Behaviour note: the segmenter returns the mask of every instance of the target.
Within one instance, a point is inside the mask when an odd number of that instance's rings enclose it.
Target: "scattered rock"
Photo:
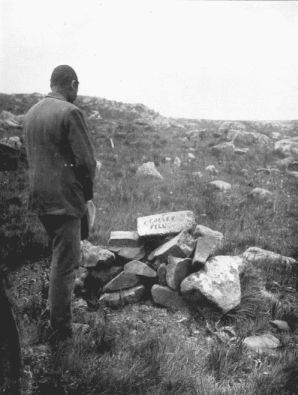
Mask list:
[[[217,154],[231,155],[234,153],[235,149],[235,147],[233,143],[229,142],[223,142],[225,143],[221,143],[212,147],[211,148],[212,153]]]
[[[156,258],[162,258],[166,260],[170,254],[176,257],[189,257],[193,251],[195,245],[195,241],[191,235],[188,232],[184,231],[160,246],[149,254],[148,259],[150,261]]]
[[[167,287],[155,284],[152,288],[151,291],[152,297],[154,302],[159,305],[170,309],[175,311],[178,310],[188,310],[188,304],[184,300],[178,293],[178,292],[172,290]]]
[[[135,231],[112,231],[108,242],[109,245],[119,247],[139,247],[140,245],[140,239],[139,234]]]
[[[298,171],[289,171],[287,168],[286,170],[286,174],[291,177],[297,179],[298,179]]]
[[[188,230],[194,227],[195,223],[195,217],[193,211],[179,211],[175,212],[171,212],[142,217],[137,218],[137,228],[139,236],[145,236],[166,235],[180,232],[183,230]]]
[[[287,169],[288,171],[297,172],[298,172],[298,161],[292,161],[292,162],[288,164]]]
[[[221,135],[226,135],[230,132],[236,131],[237,132],[245,132],[246,130],[246,128],[244,124],[240,122],[236,121],[224,121],[220,126],[218,130]]]
[[[130,304],[139,302],[142,298],[145,292],[145,288],[144,285],[140,285],[133,288],[119,292],[107,293],[104,294],[100,297],[99,302],[108,306],[112,308],[120,308],[127,304]]]
[[[181,258],[170,256],[168,258],[168,264],[166,267],[166,282],[169,288],[178,291],[180,287],[181,282],[190,274],[191,264],[191,259],[187,258]]]
[[[139,280],[138,276],[128,272],[123,271],[115,277],[108,283],[104,286],[103,291],[106,292],[112,292],[126,289],[135,287],[135,286],[139,285]]]
[[[209,182],[209,185],[216,190],[222,192],[228,192],[231,188],[231,184],[227,182],[220,180],[217,180]]]
[[[173,160],[173,165],[176,167],[181,167],[181,163],[182,163],[180,158],[179,157],[175,157],[174,162]]]
[[[294,138],[285,139],[277,141],[274,145],[274,150],[276,153],[280,153],[286,156],[291,156],[294,158],[298,158],[298,138],[294,136]]]
[[[249,193],[249,197],[250,197],[254,200],[260,202],[268,203],[272,203],[273,193],[263,188],[255,188]]]
[[[203,177],[203,174],[199,171],[195,171],[197,172],[192,172],[192,176],[195,178],[198,178],[199,179]]]
[[[249,148],[235,148],[234,153],[240,155],[244,155],[248,153],[249,152]]]
[[[147,162],[143,164],[137,169],[136,176],[139,178],[144,178],[148,177],[155,178],[161,180],[163,180],[163,177],[156,168],[154,162]]]
[[[269,146],[272,144],[271,139],[267,136],[261,133],[254,132],[232,131],[230,132],[229,132],[227,137],[236,145],[242,146],[245,145],[256,145],[264,147]]]
[[[21,140],[19,136],[10,136],[12,137],[7,137],[0,140],[0,144],[3,144],[8,146],[16,150],[20,150],[22,146],[22,144]]]
[[[241,300],[241,292],[239,274],[237,267],[237,262],[242,260],[238,257],[224,256],[217,256],[206,262],[204,268],[197,272],[192,274],[182,281],[181,286],[181,290],[182,294],[192,293],[200,301],[204,301],[204,298],[213,303],[225,313],[239,305]]]
[[[290,331],[290,328],[287,322],[282,320],[272,320],[274,321],[270,321],[270,323],[272,326],[280,331]]]
[[[22,115],[17,116],[8,111],[3,110],[0,115],[0,125],[2,126],[18,128],[22,128],[23,124],[24,116]]]
[[[258,353],[264,353],[269,352],[276,349],[281,346],[280,342],[276,337],[269,333],[257,336],[250,336],[245,338],[243,342],[244,345],[250,350],[254,351]]]
[[[218,173],[218,171],[214,165],[210,165],[206,167],[205,170],[207,172],[211,175],[217,175]]]
[[[210,256],[215,253],[216,250],[220,244],[220,239],[217,237],[212,236],[214,235],[206,235],[198,238],[196,244],[195,251],[193,259],[193,265],[198,265],[205,264],[205,263]]]
[[[277,264],[283,264],[291,268],[296,262],[294,258],[283,256],[274,252],[267,250],[262,249],[258,247],[249,247],[242,255],[245,261],[246,261],[253,264],[265,264],[267,263],[279,265]]]
[[[135,260],[128,262],[124,267],[124,271],[130,273],[140,276],[145,277],[153,278],[157,277],[157,275],[156,271],[151,268],[145,263],[144,263],[140,261]]]

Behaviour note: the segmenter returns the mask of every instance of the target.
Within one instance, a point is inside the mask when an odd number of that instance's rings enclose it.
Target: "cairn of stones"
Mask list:
[[[87,300],[93,300],[111,308],[120,308],[126,304],[137,303],[145,299],[151,299],[156,305],[165,307],[172,311],[179,310],[187,310],[191,303],[210,306],[225,313],[237,307],[241,301],[241,293],[240,276],[247,263],[265,261],[269,259],[292,265],[296,260],[256,247],[250,247],[241,255],[237,256],[217,255],[224,242],[224,235],[203,225],[197,224],[193,211],[178,211],[141,217],[137,218],[137,230],[129,231],[111,231],[107,247],[92,244],[87,241],[83,241],[81,246],[82,256],[79,276],[76,280],[75,292]]]

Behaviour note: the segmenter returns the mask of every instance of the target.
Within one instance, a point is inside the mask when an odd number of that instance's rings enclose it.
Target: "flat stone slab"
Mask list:
[[[171,212],[142,217],[137,218],[137,228],[139,236],[145,236],[166,235],[180,232],[184,230],[188,230],[194,227],[195,223],[195,217],[193,211],[179,211],[175,212]]]
[[[119,292],[107,293],[104,294],[100,297],[99,302],[104,304],[112,308],[120,308],[127,304],[138,303],[142,298],[145,292],[145,287],[144,285],[140,285],[130,289]]]
[[[225,313],[239,305],[241,300],[241,289],[240,284],[239,271],[237,263],[243,262],[240,257],[218,256],[207,261],[203,269],[185,278],[182,282],[180,287],[182,294],[194,294],[197,298],[199,302],[205,299],[214,304]]]
[[[115,254],[109,250],[102,247],[94,245],[87,241],[81,244],[81,251],[82,265],[87,268],[104,267],[110,267],[114,264],[115,260]]]
[[[140,239],[139,234],[135,231],[111,231],[110,237],[108,243],[108,244],[112,246],[123,247],[139,247],[140,245]]]
[[[138,277],[134,274],[123,271],[122,271],[108,283],[104,286],[103,291],[106,292],[112,292],[119,291],[123,289],[126,289],[134,287],[137,285],[139,285],[140,281]]]
[[[195,242],[194,238],[187,232],[183,231],[176,236],[160,246],[154,250],[149,254],[148,259],[150,261],[156,258],[161,258],[167,260],[168,256],[170,255],[178,257],[189,257],[192,253],[194,249],[196,240]]]
[[[154,278],[158,276],[157,275],[156,271],[151,268],[145,263],[140,261],[135,260],[128,262],[124,267],[124,271],[136,275],[144,277]]]
[[[169,255],[168,261],[168,265],[166,265],[166,282],[169,288],[173,289],[174,290],[179,291],[181,282],[190,274],[191,264],[191,259],[187,258],[181,258],[170,256]]]
[[[198,238],[196,244],[195,251],[193,259],[193,265],[201,264],[205,264],[205,263],[210,256],[215,252],[218,247],[220,243],[220,239],[217,237],[212,236],[214,235],[207,235]]]
[[[175,311],[178,310],[188,310],[188,305],[186,301],[178,294],[178,292],[172,290],[167,287],[155,284],[152,288],[151,291],[152,297],[154,302],[159,305],[170,309]]]
[[[243,343],[249,350],[254,351],[258,353],[264,353],[269,352],[276,349],[281,346],[280,340],[276,338],[276,337],[269,333],[263,335],[246,337],[243,342]]]

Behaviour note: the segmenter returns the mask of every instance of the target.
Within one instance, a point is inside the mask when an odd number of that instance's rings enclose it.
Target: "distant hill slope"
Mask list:
[[[166,129],[171,128],[177,130],[189,130],[199,128],[218,128],[224,120],[189,119],[183,118],[172,118],[166,117],[151,109],[142,104],[129,104],[97,97],[83,96],[78,96],[76,103],[85,112],[87,116],[94,116],[99,115],[101,119],[112,121],[127,121],[132,122],[136,121],[154,125],[162,129]],[[9,111],[17,115],[26,113],[30,107],[43,98],[43,95],[38,93],[26,94],[6,94],[0,93],[0,112],[3,110]],[[244,124],[247,130],[259,132],[266,134],[273,132],[285,132],[292,134],[298,131],[298,118],[297,120],[281,121],[230,121],[233,122],[240,122]]]

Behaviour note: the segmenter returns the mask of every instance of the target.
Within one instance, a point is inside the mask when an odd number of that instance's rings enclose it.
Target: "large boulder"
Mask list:
[[[187,231],[183,231],[176,236],[160,246],[151,252],[148,257],[149,261],[159,258],[167,260],[168,256],[170,255],[183,258],[188,257],[192,254],[195,244],[195,240]]]
[[[219,308],[225,313],[239,305],[241,300],[241,291],[239,275],[239,267],[241,267],[242,261],[241,257],[225,256],[217,256],[207,261],[203,269],[197,272],[192,274],[183,280],[181,284],[181,293],[186,296],[190,295],[196,298],[199,302],[203,302],[207,300]]]
[[[154,302],[158,305],[168,308],[173,311],[180,310],[188,310],[188,305],[186,301],[175,291],[168,288],[168,287],[155,284],[152,288],[151,291],[152,297]]]
[[[138,178],[153,178],[161,180],[163,180],[163,177],[156,168],[154,162],[145,162],[147,163],[143,163],[137,170],[136,175]]]
[[[277,265],[279,264],[291,267],[296,263],[295,259],[290,257],[287,257],[271,251],[262,249],[254,246],[255,247],[249,247],[242,255],[243,259],[247,262],[251,263],[252,264],[258,264],[263,265],[267,263],[271,264],[275,264]]]
[[[183,280],[190,274],[191,270],[191,259],[187,258],[181,258],[170,256],[168,258],[168,264],[166,267],[166,282],[169,288],[170,288],[177,291],[180,289],[180,285]]]
[[[178,233],[184,230],[192,229],[195,225],[195,217],[193,211],[177,211],[175,212],[170,212],[158,214],[142,217],[137,218],[137,228],[139,236],[147,236],[166,235]]]

